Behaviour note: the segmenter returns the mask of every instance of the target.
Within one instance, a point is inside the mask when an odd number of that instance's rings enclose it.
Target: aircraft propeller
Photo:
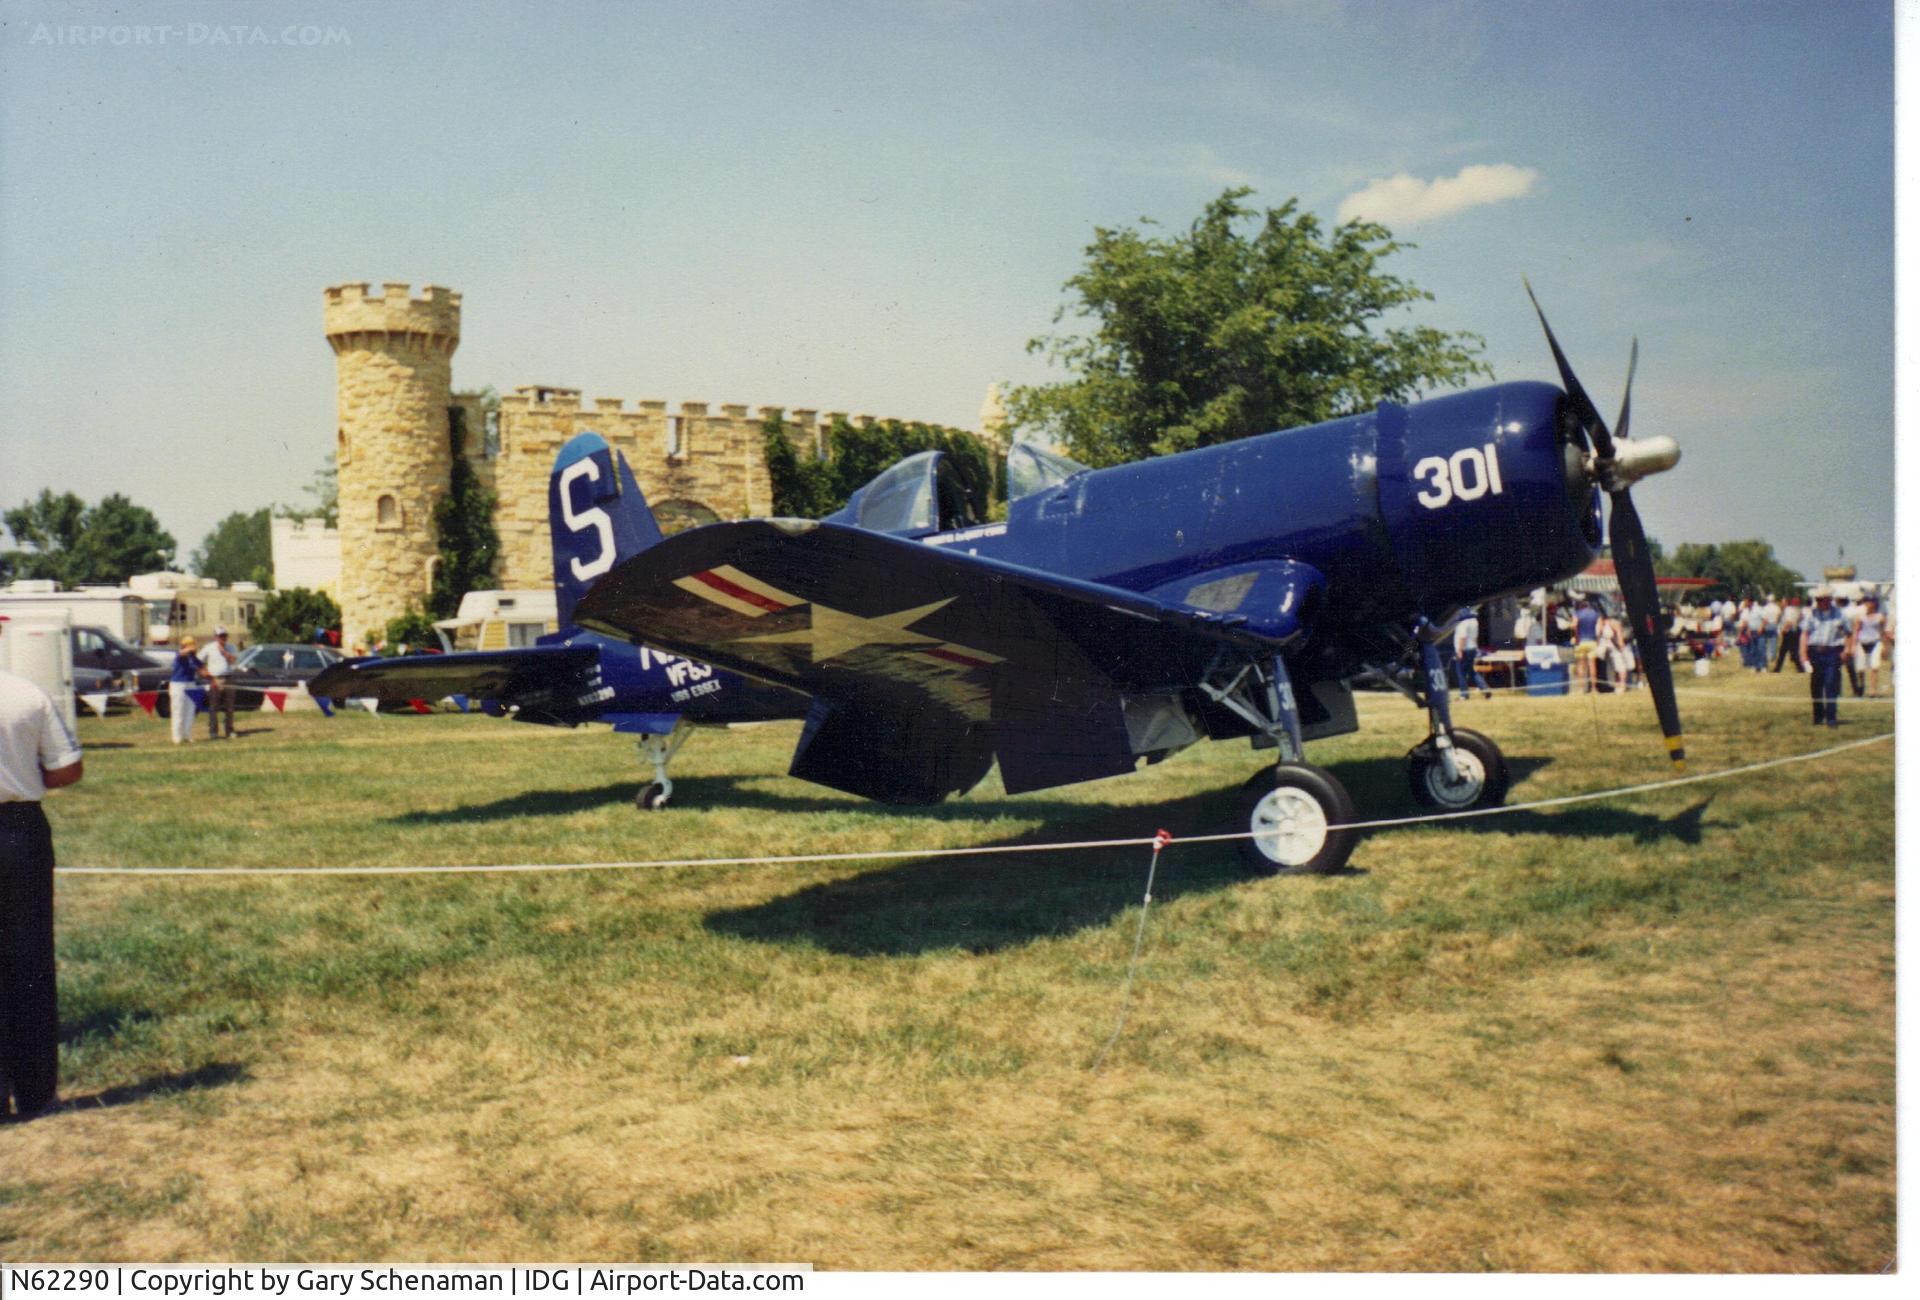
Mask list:
[[[1632,379],[1637,366],[1637,339],[1633,342],[1625,391],[1615,433],[1610,431],[1578,380],[1551,329],[1529,283],[1523,280],[1545,333],[1584,438],[1591,439],[1588,475],[1610,495],[1609,540],[1631,627],[1665,741],[1676,770],[1685,770],[1684,741],[1667,649],[1650,549],[1630,492],[1631,484],[1676,465],[1681,452],[1672,438],[1658,437],[1636,441],[1628,439]]]

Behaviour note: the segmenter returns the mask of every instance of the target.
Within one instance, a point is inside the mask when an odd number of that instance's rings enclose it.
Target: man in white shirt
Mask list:
[[[209,739],[220,739],[220,716],[224,712],[227,738],[234,738],[234,692],[227,679],[236,666],[237,656],[230,646],[228,629],[222,625],[216,627],[214,641],[208,646],[204,657],[208,681],[208,699]]]
[[[1479,649],[1479,620],[1474,609],[1469,609],[1456,622],[1454,628],[1454,663],[1456,682],[1462,701],[1468,700],[1476,680],[1475,665]],[[1492,691],[1483,685],[1484,698],[1492,698]]]
[[[47,791],[79,782],[83,770],[82,751],[52,702],[32,681],[0,670],[0,1075],[0,1112],[10,1096],[14,1112],[23,1119],[51,1107],[56,1094],[58,1029],[52,913],[54,859],[50,829],[39,803]],[[0,614],[0,635],[4,635],[7,619]]]
[[[1852,694],[1857,698],[1864,696],[1863,676],[1852,649],[1856,642],[1861,625],[1864,606],[1858,598],[1842,596],[1836,602],[1843,617],[1849,636],[1849,648],[1843,664]]]
[[[1779,628],[1783,608],[1773,594],[1769,592],[1760,608],[1763,626],[1761,659],[1763,666],[1773,663],[1778,650]]]

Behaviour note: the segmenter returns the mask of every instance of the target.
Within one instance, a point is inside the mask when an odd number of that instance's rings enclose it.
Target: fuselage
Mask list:
[[[620,716],[681,714],[694,725],[721,725],[730,723],[803,718],[810,703],[805,695],[650,647],[608,637],[575,626],[540,638],[540,645],[592,646],[598,649],[601,695],[591,716],[600,721],[617,722]]]
[[[1564,579],[1592,562],[1599,539],[1597,497],[1568,454],[1559,388],[1514,382],[1404,406],[1389,404],[1355,416],[1074,476],[1011,502],[1006,523],[928,535],[924,541],[1027,567],[1145,593],[1189,576],[1261,561],[1308,563],[1325,579],[1325,601],[1316,625],[1321,635],[1445,616],[1461,606]]]

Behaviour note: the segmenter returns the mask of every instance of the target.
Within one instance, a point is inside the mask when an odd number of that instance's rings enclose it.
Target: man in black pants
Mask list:
[[[31,681],[0,670],[0,1070],[15,1113],[24,1119],[51,1107],[56,1095],[58,1031],[52,915],[54,858],[49,826],[39,804],[47,790],[74,784],[82,777],[82,752],[53,703]],[[0,636],[5,634],[7,619],[0,614]]]

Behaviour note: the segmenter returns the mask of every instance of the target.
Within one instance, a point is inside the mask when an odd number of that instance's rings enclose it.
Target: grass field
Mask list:
[[[0,1131],[0,1258],[780,1260],[839,1268],[1873,1271],[1889,1266],[1895,1243],[1893,744],[1730,779],[1572,807],[1370,834],[1342,877],[1250,880],[1229,845],[1173,845],[1164,856],[1126,1027],[1100,1073],[1088,1068],[1117,1025],[1147,850],[556,874],[333,878],[63,877],[58,888],[63,1109]],[[1007,800],[996,784],[936,810],[903,814],[784,778],[791,725],[698,736],[676,763],[676,807],[643,816],[629,802],[641,776],[626,739],[457,717],[267,715],[246,716],[240,741],[176,749],[141,715],[83,721],[87,781],[48,802],[63,865],[272,865],[540,863],[1010,844],[1219,830],[1256,758],[1242,745],[1202,746],[1131,777]],[[1503,698],[1459,711],[1509,753],[1518,802],[1661,779],[1665,764],[1645,698]],[[1682,695],[1696,772],[1889,731],[1891,708],[1847,704],[1839,733],[1808,727],[1801,679],[1724,676]],[[1395,697],[1364,698],[1362,733],[1312,747],[1371,816],[1415,813],[1400,758],[1424,731],[1419,713]]]

